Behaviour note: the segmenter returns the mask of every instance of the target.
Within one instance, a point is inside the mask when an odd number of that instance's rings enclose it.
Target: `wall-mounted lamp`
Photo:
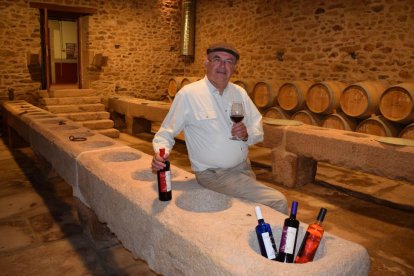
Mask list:
[[[276,51],[276,56],[277,60],[282,61],[284,60],[284,52],[282,51],[278,51],[277,53]]]
[[[119,49],[121,45],[117,42],[118,43],[115,43],[114,47],[117,49]]]

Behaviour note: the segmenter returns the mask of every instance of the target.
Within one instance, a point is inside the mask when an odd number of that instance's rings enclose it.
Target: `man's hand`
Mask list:
[[[154,172],[156,172],[164,168],[165,166],[165,165],[164,161],[168,160],[169,155],[170,154],[166,152],[162,158],[159,154],[160,153],[155,153],[153,157],[151,165],[153,173]]]
[[[248,134],[247,129],[243,122],[238,122],[240,123],[234,123],[232,127],[231,133],[232,135],[237,137],[241,140],[246,141],[248,138]]]

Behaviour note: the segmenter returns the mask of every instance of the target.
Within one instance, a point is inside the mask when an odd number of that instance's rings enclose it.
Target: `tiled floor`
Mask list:
[[[39,164],[30,148],[23,148],[12,150],[0,139],[0,275],[155,275],[143,261],[133,259],[132,254],[118,242],[106,243],[92,242],[80,224],[77,215],[71,189],[61,178],[50,173],[46,176],[41,171]],[[295,200],[299,201],[299,220],[308,223],[312,223],[320,207],[328,207],[328,213],[324,224],[326,231],[360,244],[367,248],[372,261],[370,275],[414,275],[414,256],[411,249],[414,244],[414,212],[383,206],[390,199],[380,196],[389,194],[390,187],[403,184],[382,179],[380,180],[357,173],[342,171],[341,174],[347,174],[348,179],[361,183],[371,182],[386,183],[382,193],[376,188],[377,197],[372,197],[369,191],[359,191],[358,197],[350,196],[352,192],[344,193],[330,186],[340,179],[339,173],[328,166],[318,170],[318,183],[328,183],[328,187],[317,184],[310,184],[294,189],[283,187],[270,182],[270,172],[260,152],[253,150],[252,155],[255,171],[261,181],[283,192],[290,201]],[[152,154],[151,136],[133,137],[123,134],[119,140],[148,154]],[[171,156],[172,163],[185,169],[190,170],[187,154],[183,143],[177,143]],[[406,194],[401,196],[410,200],[414,195]]]

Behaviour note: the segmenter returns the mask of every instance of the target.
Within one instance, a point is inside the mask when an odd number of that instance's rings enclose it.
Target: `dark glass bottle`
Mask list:
[[[298,205],[298,202],[294,201],[292,203],[290,217],[286,218],[284,222],[283,230],[280,243],[279,250],[276,260],[280,262],[290,263],[294,263],[294,257],[297,239],[299,224],[300,224],[296,217]]]
[[[306,233],[302,242],[301,246],[295,259],[295,263],[305,263],[313,261],[316,252],[319,245],[324,232],[322,225],[325,216],[327,211],[325,208],[321,208],[315,223],[309,225]]]
[[[272,232],[270,225],[264,221],[260,207],[261,206],[257,206],[255,207],[256,215],[258,220],[258,224],[255,228],[259,244],[260,249],[262,256],[275,261],[276,257],[277,251]]]
[[[168,201],[172,199],[171,179],[170,168],[170,162],[168,161],[164,161],[164,162],[166,166],[162,169],[157,172],[158,186],[159,200],[162,201]],[[165,154],[165,149],[161,148],[159,153],[162,158]]]

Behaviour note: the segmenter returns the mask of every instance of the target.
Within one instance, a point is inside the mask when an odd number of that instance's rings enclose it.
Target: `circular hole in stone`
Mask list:
[[[111,153],[106,153],[100,156],[100,160],[104,161],[105,162],[120,162],[131,161],[140,159],[141,156],[139,154],[131,152],[109,152]]]
[[[367,138],[371,136],[368,135],[359,133],[351,132],[344,132],[344,135],[346,135],[358,138]]]
[[[249,233],[249,244],[253,251],[254,250],[257,254],[261,255],[260,249],[256,233],[254,230]],[[270,225],[272,230],[272,232],[277,250],[279,250],[280,238],[282,234],[282,229],[280,226],[274,225]],[[298,239],[300,238],[298,237],[295,251],[297,252],[300,245],[301,244],[299,244],[302,239]],[[251,216],[255,218],[254,209]]]
[[[134,180],[145,181],[157,181],[157,174],[152,172],[152,170],[150,169],[145,169],[141,170],[136,170],[136,171],[132,173],[132,177]],[[179,174],[175,171],[171,171],[171,179],[175,179],[178,175]]]
[[[182,194],[177,198],[176,203],[179,208],[193,212],[218,212],[227,209],[231,206],[231,198],[223,194],[218,193],[210,190],[204,189],[197,189],[195,190],[188,191]]]
[[[56,130],[72,130],[81,128],[79,126],[67,125],[62,125],[60,126],[54,127],[51,129]]]
[[[92,141],[88,142],[82,143],[82,146],[88,148],[97,148],[110,146],[114,144],[113,142],[109,141]]]

